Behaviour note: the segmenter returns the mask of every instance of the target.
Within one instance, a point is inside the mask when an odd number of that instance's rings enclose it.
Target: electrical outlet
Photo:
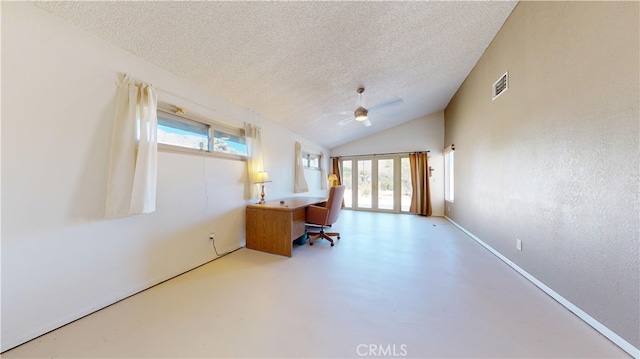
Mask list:
[[[211,232],[209,235],[209,239],[211,240],[215,240],[215,232]]]
[[[516,246],[519,251],[522,251],[522,240],[518,239],[516,239]]]

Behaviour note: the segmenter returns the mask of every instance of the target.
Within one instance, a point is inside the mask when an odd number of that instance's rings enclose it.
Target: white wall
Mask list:
[[[270,121],[215,96],[172,74],[73,26],[30,4],[2,2],[2,264],[1,280],[2,352],[10,348],[168,278],[215,258],[208,234],[215,230],[218,253],[229,251],[244,246],[244,207],[243,192],[246,162],[160,152],[158,162],[157,212],[115,220],[103,220],[112,121],[118,73],[125,72],[156,87],[162,100],[239,127],[246,121],[262,127],[266,166],[274,181],[267,185],[267,198],[292,196],[294,141],[327,154],[328,150],[281,127]],[[322,196],[319,174],[309,173],[311,192],[302,195]]]
[[[331,149],[331,156],[336,157],[358,155],[380,154],[402,152],[429,151],[428,164],[435,169],[431,178],[430,188],[433,210],[433,216],[444,216],[444,165],[442,151],[444,147],[444,111],[436,113],[419,118],[338,147]]]

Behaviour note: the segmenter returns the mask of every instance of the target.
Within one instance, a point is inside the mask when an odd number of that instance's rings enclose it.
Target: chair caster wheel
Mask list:
[[[337,238],[339,241],[341,239],[339,235]]]
[[[313,246],[313,242],[309,242],[309,245],[312,246]]]
[[[331,243],[331,247],[335,246],[334,245],[334,243]]]

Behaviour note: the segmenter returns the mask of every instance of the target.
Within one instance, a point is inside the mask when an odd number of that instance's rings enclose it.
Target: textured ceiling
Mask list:
[[[261,115],[325,146],[331,148],[422,116],[444,109],[513,9],[517,2],[117,2],[43,2],[36,5],[74,23],[98,36],[210,91],[219,96]],[[369,118],[373,125],[368,128],[355,121],[339,126],[359,104],[356,89],[362,85],[366,88],[363,98],[366,108],[401,98],[401,104],[370,112]]]

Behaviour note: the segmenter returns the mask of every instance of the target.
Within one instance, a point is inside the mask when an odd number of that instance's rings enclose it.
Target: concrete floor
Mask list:
[[[242,249],[136,295],[2,354],[3,358],[48,357],[104,358],[190,358],[268,358],[303,357],[310,358],[389,357],[440,358],[446,357],[569,358],[629,358],[627,354],[444,219],[350,211],[344,210],[334,229],[342,233],[342,239],[332,248],[326,241],[296,247],[291,258]]]

